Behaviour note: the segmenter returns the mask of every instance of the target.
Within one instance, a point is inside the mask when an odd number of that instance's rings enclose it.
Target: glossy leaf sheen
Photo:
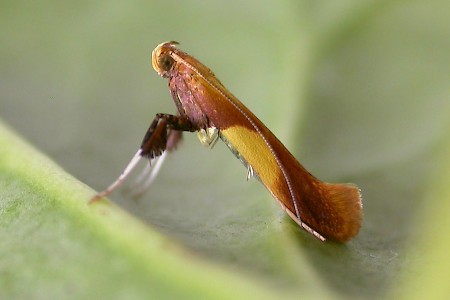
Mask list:
[[[436,233],[448,227],[436,214],[449,215],[449,185],[441,182],[448,164],[448,154],[450,58],[448,1],[349,1],[326,2],[201,2],[150,2],[66,3],[47,1],[34,5],[11,1],[0,9],[0,118],[53,160],[44,157],[1,124],[0,142],[0,298],[82,298],[91,297],[144,299],[149,297],[202,298],[261,295],[314,298],[377,298],[387,293],[408,298],[415,294],[420,281],[422,291],[432,291],[436,297],[445,296],[450,267],[445,259],[435,260],[450,248]],[[99,190],[113,180],[136,150],[155,112],[175,112],[166,84],[150,67],[150,52],[158,43],[171,39],[181,41],[183,48],[210,67],[221,81],[273,131],[313,174],[326,181],[355,182],[363,189],[364,213],[363,228],[356,239],[345,245],[317,242],[287,218],[263,187],[253,179],[246,183],[246,171],[222,143],[211,151],[200,146],[194,135],[187,136],[176,155],[169,156],[159,177],[143,200],[135,201],[120,192],[111,197],[119,206],[103,203],[92,208],[84,204],[94,193],[67,173]]]

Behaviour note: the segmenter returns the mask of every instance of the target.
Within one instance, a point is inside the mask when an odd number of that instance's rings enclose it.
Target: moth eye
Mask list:
[[[174,62],[173,58],[168,55],[163,55],[159,60],[159,65],[162,70],[167,72],[168,71],[171,69],[174,63]]]

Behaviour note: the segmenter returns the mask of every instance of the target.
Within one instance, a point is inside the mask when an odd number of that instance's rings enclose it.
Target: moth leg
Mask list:
[[[139,149],[130,161],[122,172],[117,179],[104,190],[97,194],[92,198],[90,199],[89,203],[92,203],[97,201],[107,196],[120,186],[125,180],[131,172],[136,166],[142,158],[141,151],[143,150]]]
[[[151,160],[156,158],[163,154],[166,149],[169,151],[175,149],[181,139],[181,131],[196,131],[195,127],[188,119],[184,117],[160,113],[157,113],[154,119],[146,133],[139,149],[116,180],[109,186],[107,188],[90,199],[89,203],[95,202],[102,198],[107,196],[120,186],[134,169],[142,158],[146,157]],[[156,170],[156,173],[160,169],[162,162],[161,162]],[[149,177],[153,177],[151,173]]]
[[[158,113],[147,131],[141,144],[142,156],[146,156],[152,158],[159,156],[166,148],[169,150],[175,149],[181,138],[181,133],[176,134],[176,131],[188,131],[192,132],[197,131],[197,128],[191,123],[189,119],[185,117],[172,115],[168,114]]]
[[[168,135],[166,146],[166,150],[158,157],[149,159],[149,161],[146,165],[144,169],[135,180],[129,190],[134,192],[131,193],[133,197],[139,197],[144,194],[145,190],[151,185],[159,172],[165,159],[167,156],[168,152],[172,152],[176,149],[182,138],[182,131],[170,130]]]
[[[159,157],[158,158],[151,159],[146,163],[144,168],[138,176],[134,179],[133,184],[129,187],[126,189],[132,190],[142,184],[149,175],[152,170],[154,163],[158,161]],[[165,152],[160,156],[161,157],[163,157]]]
[[[128,190],[131,196],[135,198],[141,197],[146,191],[151,184],[152,184],[160,170],[168,154],[168,151],[164,151],[160,156],[156,158],[150,159],[144,170],[142,172],[136,179]]]

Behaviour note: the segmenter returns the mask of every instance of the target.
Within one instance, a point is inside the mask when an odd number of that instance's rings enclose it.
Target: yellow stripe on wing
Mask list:
[[[226,140],[226,142],[233,152],[242,157],[247,164],[251,166],[263,184],[267,186],[269,190],[274,189],[282,176],[282,174],[275,158],[265,142],[257,132],[248,128],[239,126],[234,126],[221,130],[221,134]]]

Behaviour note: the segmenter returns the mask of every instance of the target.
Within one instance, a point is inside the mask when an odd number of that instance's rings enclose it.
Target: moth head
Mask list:
[[[169,41],[158,45],[152,52],[152,65],[156,72],[161,76],[166,78],[170,76],[170,72],[175,64],[176,62],[172,56],[173,51],[176,50],[176,45],[180,43],[173,41]]]

